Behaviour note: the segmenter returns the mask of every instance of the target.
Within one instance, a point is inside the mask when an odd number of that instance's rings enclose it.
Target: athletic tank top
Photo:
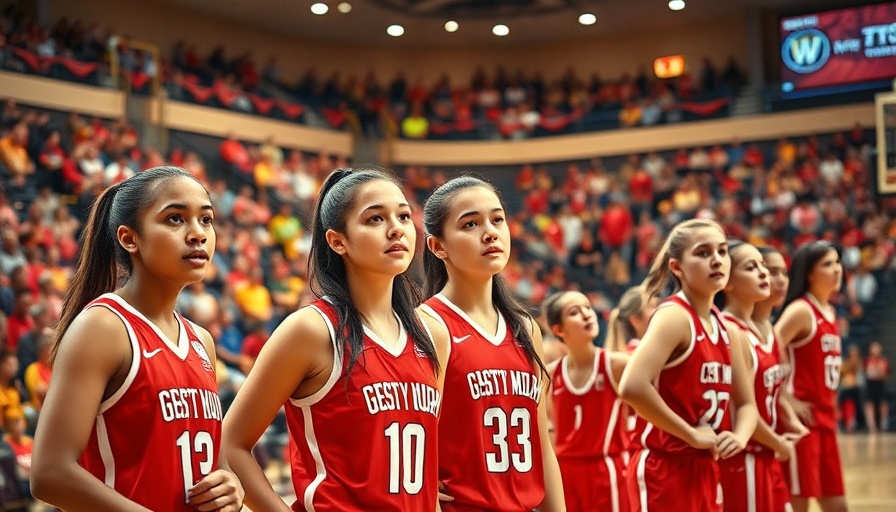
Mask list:
[[[552,376],[552,393],[555,440],[554,448],[557,458],[594,457],[619,454],[625,450],[620,422],[624,419],[621,415],[622,403],[616,392],[617,384],[613,379],[608,352],[598,348],[595,357],[593,372],[585,384],[578,388],[573,385],[568,374],[568,356],[564,356],[560,361]]]
[[[542,393],[538,368],[515,339],[509,326],[500,314],[496,334],[491,334],[473,322],[464,312],[442,295],[437,295],[427,301],[422,308],[445,324],[451,338],[451,350],[445,376],[443,409],[440,421],[439,454],[439,478],[445,485],[447,494],[455,498],[454,504],[488,510],[513,511],[532,510],[544,500],[545,491],[537,407]]]
[[[204,345],[191,323],[175,312],[181,330],[176,341],[169,340],[161,330],[118,295],[107,293],[88,304],[85,308],[104,307],[119,317],[127,331],[132,354],[129,370],[122,386],[101,405],[80,463],[86,470],[122,495],[152,510],[193,511],[187,504],[187,492],[193,485],[218,468],[222,414],[214,370]]]
[[[788,348],[791,370],[788,383],[790,391],[796,398],[811,404],[816,427],[831,429],[836,428],[836,404],[841,362],[841,340],[839,328],[832,313],[823,312],[813,297],[808,294],[799,299],[808,305],[811,312],[812,322],[810,333],[804,339],[790,343]]]
[[[716,309],[712,309],[711,320],[715,328],[715,336],[711,336],[705,329],[696,312],[683,294],[679,293],[667,299],[659,307],[682,307],[688,312],[691,330],[691,340],[685,352],[664,366],[654,384],[665,403],[688,424],[694,426],[705,424],[719,432],[731,429],[731,419],[728,411],[731,395],[732,379],[731,355],[727,334]],[[642,418],[638,417],[633,440],[641,447],[665,453],[703,457],[711,457],[711,451],[694,448],[681,439],[653,426]]]
[[[347,376],[348,350],[339,352],[336,348],[338,317],[336,310],[326,299],[318,299],[309,306],[319,313],[328,327],[335,354],[333,368],[325,385],[311,396],[301,399],[290,399],[286,405],[286,417],[291,439],[292,478],[297,498],[292,510],[317,511],[413,511],[434,510],[437,497],[437,432],[440,398],[433,364],[422,352],[418,352],[411,337],[401,325],[400,338],[405,341],[393,350],[385,347],[374,332],[364,327],[363,352]]]

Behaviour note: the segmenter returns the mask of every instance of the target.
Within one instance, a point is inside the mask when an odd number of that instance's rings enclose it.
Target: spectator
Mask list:
[[[889,412],[888,395],[886,389],[886,384],[889,374],[889,362],[882,352],[881,342],[875,341],[869,345],[869,353],[865,361],[866,392],[865,415],[868,425],[869,432],[876,433],[880,430],[886,432],[889,428]]]
[[[45,334],[39,337],[37,345],[38,359],[34,362],[29,364],[24,374],[24,380],[31,407],[33,407],[38,415],[46,395],[52,374],[49,358],[52,345],[52,340],[49,334]]]
[[[423,105],[418,102],[412,104],[410,114],[401,121],[401,132],[402,136],[408,139],[424,139],[428,136],[429,128],[429,124],[423,113]]]
[[[10,276],[15,268],[25,265],[27,262],[20,246],[18,234],[11,227],[0,229],[0,259],[0,276]]]
[[[22,177],[30,175],[34,172],[34,164],[31,160],[28,154],[28,138],[29,134],[27,125],[24,123],[19,123],[14,126],[7,136],[0,138],[0,162],[13,177]]]
[[[853,344],[848,347],[848,355],[843,361],[841,366],[838,399],[840,414],[845,430],[850,433],[855,432],[858,422],[856,417],[864,412],[861,400],[861,383],[863,379],[863,365],[858,345]]]
[[[33,319],[33,324],[31,328],[19,338],[16,350],[16,352],[20,365],[20,370],[17,378],[24,382],[25,370],[33,363],[39,359],[39,350],[38,346],[41,339],[45,336],[51,333],[51,319],[49,310],[42,304],[34,304],[29,311],[30,315]]]
[[[19,366],[18,361],[14,353],[3,348],[0,352],[0,418],[3,418],[4,422],[0,427],[6,429],[5,420],[8,416],[21,414],[24,415],[24,411],[21,394],[15,379]]]
[[[7,320],[7,341],[6,345],[7,349],[11,350],[14,358],[19,339],[26,333],[33,328],[34,320],[30,314],[30,310],[33,305],[33,294],[28,288],[18,288],[14,290],[14,306],[12,311]]]
[[[29,486],[29,482],[31,471],[31,463],[33,447],[33,439],[26,432],[27,423],[24,415],[21,409],[8,409],[4,418],[5,432],[2,439],[11,447],[15,455],[18,471],[20,478],[20,483],[24,488],[26,496],[30,496]]]
[[[260,323],[265,324],[272,319],[273,309],[272,299],[269,290],[265,287],[263,279],[263,270],[257,266],[250,269],[248,275],[249,279],[247,283],[235,289],[234,295],[234,299],[242,314],[246,322],[251,323]]]

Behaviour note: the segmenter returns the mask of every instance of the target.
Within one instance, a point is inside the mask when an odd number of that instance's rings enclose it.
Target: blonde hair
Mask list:
[[[647,296],[644,285],[640,285],[628,289],[620,298],[617,306],[612,311],[609,318],[607,329],[607,336],[604,344],[604,348],[611,351],[624,351],[628,341],[636,337],[636,333],[629,319],[640,314],[650,302],[652,296]]]
[[[681,259],[689,243],[690,237],[694,231],[704,228],[715,228],[724,235],[724,231],[720,225],[712,220],[700,219],[690,219],[677,224],[669,233],[662,247],[653,262],[648,274],[643,283],[645,293],[649,296],[660,296],[671,279],[673,286],[672,294],[679,292],[681,288],[681,282],[669,269],[669,263],[672,258]]]

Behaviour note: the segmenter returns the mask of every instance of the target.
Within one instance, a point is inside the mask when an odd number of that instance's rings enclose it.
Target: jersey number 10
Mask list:
[[[385,435],[389,441],[389,451],[390,455],[389,468],[389,494],[398,494],[402,488],[407,494],[414,495],[418,494],[423,486],[423,477],[425,450],[425,430],[422,425],[414,423],[408,423],[401,429],[398,422],[393,422],[385,430]]]

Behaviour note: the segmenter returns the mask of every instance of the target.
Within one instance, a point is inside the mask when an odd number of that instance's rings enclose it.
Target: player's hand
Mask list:
[[[454,501],[454,497],[451,496],[445,493],[445,486],[443,481],[439,481],[438,486],[438,501],[444,501],[449,502]]]
[[[230,471],[219,469],[208,475],[190,489],[188,495],[189,505],[196,510],[203,511],[236,512],[241,509],[245,493],[237,477]]]
[[[795,413],[804,426],[812,426],[814,423],[814,418],[812,412],[812,406],[810,403],[794,398],[793,397],[791,405]]]
[[[718,434],[716,448],[718,458],[727,459],[741,452],[746,446],[746,441],[739,439],[732,431],[724,431]]]
[[[779,437],[779,445],[777,449],[775,449],[775,458],[779,461],[783,462],[789,460],[793,454],[794,446],[794,442],[787,438],[787,433]]]
[[[714,460],[718,458],[717,443],[717,435],[713,429],[707,425],[701,425],[696,427],[695,427],[691,433],[691,439],[687,442],[691,446],[698,449],[707,449],[712,451]]]
[[[804,437],[809,434],[809,430],[804,424],[800,422],[796,422],[796,424],[790,425],[790,430],[782,435],[794,444]]]

